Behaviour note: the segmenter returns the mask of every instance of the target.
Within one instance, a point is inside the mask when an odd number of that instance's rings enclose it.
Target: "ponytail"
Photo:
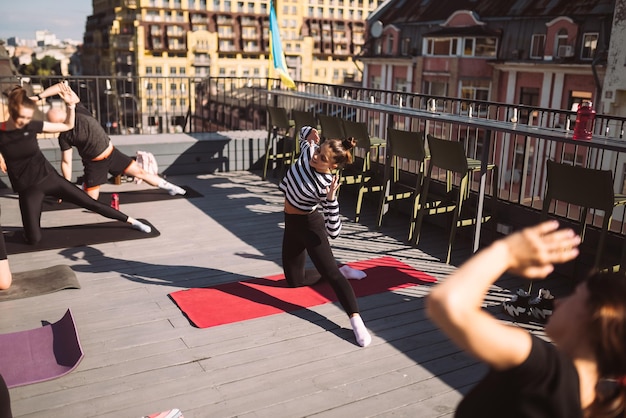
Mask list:
[[[19,117],[20,109],[22,107],[34,110],[36,109],[36,105],[29,97],[27,91],[23,87],[19,86],[15,86],[10,92],[8,96],[9,100],[9,114],[12,119],[15,120]]]
[[[596,396],[594,402],[582,412],[585,418],[626,418],[626,387],[623,382],[624,378],[616,380],[601,380],[596,387]]]

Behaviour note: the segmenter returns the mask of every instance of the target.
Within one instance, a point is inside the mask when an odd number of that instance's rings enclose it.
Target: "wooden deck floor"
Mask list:
[[[481,377],[485,368],[458,350],[427,320],[423,305],[430,286],[421,286],[359,298],[363,317],[374,338],[372,345],[364,349],[355,345],[347,317],[336,303],[207,329],[194,328],[167,295],[172,291],[281,273],[282,197],[274,184],[246,171],[171,178],[175,183],[192,187],[205,197],[120,205],[129,216],[147,219],[161,231],[161,237],[9,256],[13,272],[68,263],[76,273],[82,288],[0,303],[0,334],[39,327],[43,321],[55,322],[71,307],[85,354],[78,368],[60,379],[11,389],[12,406],[15,417],[137,417],[176,407],[187,417],[359,417],[386,416],[429,417],[451,416],[463,393]],[[407,218],[390,215],[381,231],[374,228],[375,203],[366,201],[365,216],[359,225],[349,220],[354,209],[350,193],[342,193],[342,212],[347,216],[342,236],[332,243],[338,261],[347,262],[389,255],[443,280],[454,268],[439,261],[445,251],[446,231],[428,224],[418,250],[404,242]],[[109,221],[80,209],[44,212],[41,225],[50,226]],[[21,225],[14,193],[1,196],[2,225]],[[495,285],[486,303],[493,311],[518,283],[511,279]],[[468,245],[461,240],[454,257],[457,263],[469,255]],[[145,188],[131,183],[106,188],[120,190]],[[541,335],[542,327],[530,328]]]

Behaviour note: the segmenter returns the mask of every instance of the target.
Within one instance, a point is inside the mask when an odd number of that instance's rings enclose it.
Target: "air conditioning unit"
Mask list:
[[[574,55],[574,50],[573,46],[569,45],[560,45],[558,48],[558,57],[563,58],[573,57]]]

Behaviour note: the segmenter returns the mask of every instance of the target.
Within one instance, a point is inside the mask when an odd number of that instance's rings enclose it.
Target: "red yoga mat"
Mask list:
[[[289,288],[282,274],[274,276],[224,284],[212,287],[188,289],[170,293],[170,296],[192,323],[199,328],[206,328],[310,307],[338,300],[332,289],[327,283],[322,282],[311,287]],[[367,277],[361,280],[349,280],[357,297],[365,296],[416,285],[437,282],[434,277],[414,269],[392,257],[383,257],[348,264],[352,267],[367,273]]]

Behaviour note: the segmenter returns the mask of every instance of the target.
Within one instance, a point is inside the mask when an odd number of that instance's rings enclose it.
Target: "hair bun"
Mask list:
[[[342,141],[342,145],[345,150],[348,151],[355,147],[357,145],[357,141],[354,137],[350,137],[346,139],[343,139]]]

